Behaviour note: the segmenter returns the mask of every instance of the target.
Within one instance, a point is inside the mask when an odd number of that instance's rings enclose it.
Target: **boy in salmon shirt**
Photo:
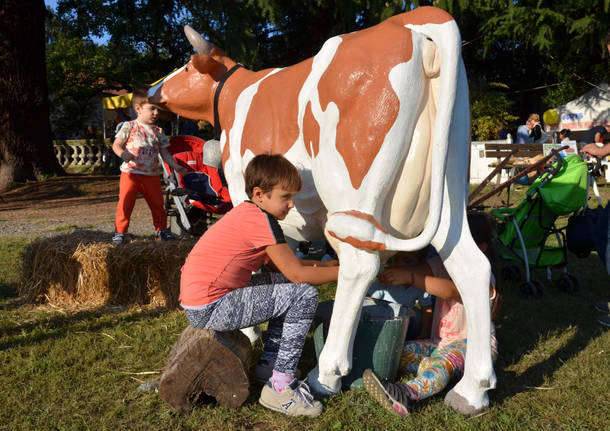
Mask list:
[[[300,190],[302,183],[297,169],[281,155],[258,155],[250,162],[245,172],[246,193],[250,199],[235,207],[208,229],[189,254],[182,269],[180,302],[191,325],[198,328],[229,331],[248,327],[269,321],[263,357],[255,369],[256,380],[266,381],[259,400],[264,407],[292,416],[318,416],[323,410],[322,404],[313,399],[306,384],[297,380],[296,373],[304,342],[318,304],[318,293],[314,286],[338,279],[338,261],[323,262],[299,260],[286,242],[278,220],[283,220],[294,205],[293,197]],[[265,263],[279,271],[252,275]]]

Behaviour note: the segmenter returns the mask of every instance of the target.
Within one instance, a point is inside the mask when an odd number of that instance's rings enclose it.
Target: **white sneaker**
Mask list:
[[[314,417],[318,416],[322,413],[323,409],[322,403],[313,399],[308,386],[305,382],[294,379],[292,383],[281,392],[277,392],[272,386],[271,379],[264,385],[258,402],[265,407],[285,414],[291,416],[305,416]]]

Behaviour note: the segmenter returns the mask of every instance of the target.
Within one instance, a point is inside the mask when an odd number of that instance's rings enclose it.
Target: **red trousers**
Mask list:
[[[141,193],[145,199],[151,211],[154,225],[157,231],[167,229],[167,217],[164,209],[163,196],[159,176],[151,176],[121,172],[120,180],[119,198],[115,220],[115,231],[121,233],[126,233],[128,229],[130,219],[136,200],[137,194]]]

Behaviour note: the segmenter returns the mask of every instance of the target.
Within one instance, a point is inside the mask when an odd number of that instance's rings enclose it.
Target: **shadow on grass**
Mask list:
[[[599,281],[608,279],[598,261],[598,257],[593,255],[585,260],[578,260],[572,254],[567,261],[570,273],[577,275],[583,287],[578,291],[570,294],[556,288],[539,273],[534,273],[531,278],[541,280],[546,286],[545,297],[532,299],[523,298],[519,291],[519,283],[503,283],[503,311],[500,318],[496,323],[500,354],[495,366],[498,382],[496,390],[490,393],[490,397],[499,403],[519,393],[528,391],[542,385],[570,360],[576,357],[596,338],[603,332],[597,322],[592,303],[598,298],[608,294],[607,289],[602,287],[608,284]],[[532,357],[526,356],[533,351]]]
[[[11,327],[0,329],[1,340],[0,345],[0,351],[16,347],[28,346],[48,340],[61,338],[77,331],[84,331],[93,333],[101,329],[114,327],[119,324],[133,322],[150,317],[156,317],[168,311],[165,307],[159,307],[152,309],[131,311],[126,311],[123,307],[115,308],[104,305],[93,309],[78,311],[64,315],[55,313],[52,317],[41,315],[24,323],[19,323]],[[102,320],[110,314],[117,314],[124,313],[115,318]]]
[[[19,297],[17,289],[13,286],[0,282],[0,310],[10,310],[15,309],[19,307],[24,304],[24,301]]]

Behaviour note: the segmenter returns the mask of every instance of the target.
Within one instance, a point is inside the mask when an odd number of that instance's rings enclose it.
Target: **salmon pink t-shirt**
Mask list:
[[[463,304],[455,300],[447,300],[437,297],[433,313],[433,317],[431,333],[431,338],[433,342],[438,343],[438,347],[443,347],[455,341],[467,339],[467,335],[466,312]],[[428,258],[427,262],[431,269],[434,276],[441,278],[450,279],[449,275],[443,265],[442,261],[438,255]],[[495,328],[493,322],[491,324],[491,339],[492,349],[497,350],[497,342],[495,334]],[[492,293],[490,299],[490,308],[496,295],[495,288],[495,279],[492,273],[491,278],[491,283]]]
[[[268,258],[265,250],[267,246],[284,243],[285,239],[281,228],[276,218],[249,201],[245,201],[231,210],[207,230],[188,255],[182,269],[180,291],[180,302],[183,308],[196,309],[211,303],[234,289],[242,288],[248,285],[252,272],[258,270]]]

